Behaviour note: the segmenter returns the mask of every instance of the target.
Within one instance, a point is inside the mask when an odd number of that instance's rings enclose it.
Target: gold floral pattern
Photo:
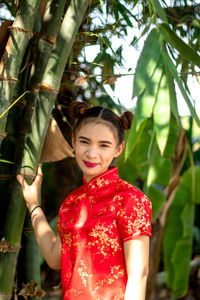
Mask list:
[[[112,238],[112,233],[114,226],[116,229],[116,222],[115,219],[111,225],[104,224],[100,225],[99,223],[95,225],[95,226],[90,233],[87,234],[92,237],[93,237],[93,241],[89,241],[88,244],[88,248],[95,247],[95,255],[97,255],[101,254],[104,258],[100,261],[103,263],[104,259],[111,255],[115,255],[115,252],[121,250],[121,246],[119,245],[119,241],[118,237],[114,238]]]
[[[102,286],[109,285],[113,284],[115,281],[116,280],[123,276],[124,274],[124,269],[122,269],[120,265],[118,265],[110,267],[110,271],[108,275],[103,279],[97,282],[96,285],[97,286],[96,289],[97,290]]]
[[[117,168],[115,167],[94,178],[87,184],[83,177],[83,185],[68,196],[63,203],[60,209],[57,227],[62,244],[61,267],[61,274],[64,300],[93,300],[123,300],[127,281],[127,276],[123,248],[123,242],[143,234],[151,236],[151,203],[147,196],[135,187],[119,178]]]
[[[84,264],[84,260],[80,260],[80,267],[78,268],[78,272],[80,276],[82,282],[85,287],[86,287],[88,279],[91,279],[89,278],[93,277],[93,275],[88,273],[87,271],[87,267],[85,263]]]

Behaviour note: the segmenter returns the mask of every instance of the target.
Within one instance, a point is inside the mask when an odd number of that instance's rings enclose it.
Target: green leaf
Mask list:
[[[155,218],[156,218],[159,212],[162,208],[164,204],[166,196],[162,190],[157,186],[153,184],[152,184],[149,189],[148,192],[148,196],[151,201],[152,205],[152,222],[154,222]]]
[[[164,157],[161,156],[157,145],[158,144],[154,143],[152,154],[150,162],[150,165],[147,178],[147,188],[151,188],[150,187],[153,183],[160,186],[165,187],[167,186],[171,177],[172,168],[172,164],[171,159]]]
[[[166,75],[167,77],[168,84],[170,96],[171,108],[172,112],[176,119],[177,123],[181,128],[181,123],[179,118],[179,114],[178,110],[177,101],[175,87],[174,78],[171,73],[167,65],[165,64]]]
[[[2,159],[0,159],[0,162],[4,163],[13,164],[15,163],[13,162],[12,162]]]
[[[192,116],[195,120],[198,126],[200,127],[200,119],[199,119],[195,110],[187,93],[183,85],[183,83],[179,76],[176,68],[169,56],[164,50],[162,53],[162,54],[165,61],[171,73],[175,79],[184,98],[187,104],[189,109]]]
[[[154,123],[154,127],[155,129],[157,142],[161,153],[163,155],[166,145],[169,133],[170,119],[170,98],[168,84],[166,75],[164,71],[163,70],[163,75],[160,82],[160,86],[157,94],[156,103],[154,107],[153,113]]]
[[[172,260],[174,275],[173,288],[173,293],[176,299],[184,296],[187,292],[188,288],[189,276],[189,264],[191,259],[192,251],[193,232],[194,216],[195,205],[189,202],[184,208],[180,218],[183,225],[183,229],[182,238],[178,240],[172,256]]]
[[[159,23],[158,28],[160,32],[163,37],[163,39],[172,45],[172,47],[176,48],[182,56],[190,62],[194,63],[196,65],[200,68],[200,57],[196,51],[191,47],[185,43],[182,39],[178,37],[176,33],[170,29],[170,27],[166,24],[160,24]]]
[[[117,161],[117,165],[119,170],[120,177],[129,182],[133,184],[137,184],[137,180],[140,176],[141,180],[145,180],[149,165],[148,158],[147,160],[148,154],[148,149],[151,137],[151,133],[153,125],[152,123],[152,119],[148,119],[145,123],[145,127],[143,131],[140,136],[140,138],[138,142],[126,161],[125,163],[124,160],[124,153],[119,157]]]
[[[174,155],[176,145],[179,132],[179,128],[175,119],[173,116],[171,116],[170,123],[169,133],[167,142],[164,153],[164,157],[167,157],[172,158]]]
[[[129,15],[130,16],[136,20],[135,14],[134,16],[131,12],[132,11],[127,8],[126,7],[126,6],[121,4],[120,1],[114,0],[113,3],[115,3],[118,11],[119,11],[126,22],[128,26],[133,27],[133,22],[129,19]]]
[[[192,244],[193,236],[194,214],[195,204],[192,199],[192,193],[193,195],[192,186],[193,188],[192,179],[192,172],[189,168],[182,176],[173,201],[170,211],[165,232],[163,247],[164,247],[164,263],[166,274],[167,281],[167,285],[173,290],[175,297],[181,297],[186,293],[188,285],[189,273],[189,265],[191,258]],[[200,182],[200,166],[195,166],[195,189],[194,193],[195,197],[195,202],[199,203],[199,199],[200,187],[198,183]]]
[[[139,142],[140,138],[141,135],[145,127],[147,120],[148,119],[144,120],[139,129],[137,133],[136,127],[137,129],[137,118],[135,117],[132,124],[131,128],[128,134],[125,150],[125,161],[127,160],[131,153],[134,149],[137,143]]]
[[[158,15],[163,21],[163,22],[168,23],[167,17],[165,11],[160,4],[159,0],[151,0],[152,3],[155,10]]]
[[[156,97],[158,90],[160,79],[161,81],[163,63],[162,60],[162,55],[158,64],[155,70],[153,75],[148,82],[147,86],[143,93],[139,95],[137,102],[135,113],[135,115],[137,119],[137,131],[144,119],[150,117],[153,111],[153,109]]]
[[[160,35],[156,29],[153,29],[146,40],[144,46],[137,64],[136,70],[134,78],[133,97],[139,96],[145,89],[155,70],[160,58],[160,56],[162,45],[162,41]]]

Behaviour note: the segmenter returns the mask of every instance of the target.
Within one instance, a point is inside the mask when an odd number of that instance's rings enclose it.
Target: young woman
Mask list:
[[[112,160],[120,155],[124,147],[124,129],[130,129],[133,116],[130,112],[126,112],[120,117],[107,108],[95,107],[89,108],[87,104],[80,102],[74,102],[69,109],[71,116],[78,119],[72,141],[77,162],[83,173],[83,185],[68,195],[60,209],[58,221],[58,236],[56,237],[49,226],[38,202],[38,198],[42,175],[40,166],[35,180],[30,187],[21,175],[17,177],[22,186],[25,200],[30,213],[34,230],[39,247],[49,266],[55,269],[61,268],[61,275],[64,300],[78,299],[93,300],[144,300],[145,296],[148,271],[149,241],[151,234],[151,204],[149,199],[135,187],[119,178],[117,168],[110,166]]]

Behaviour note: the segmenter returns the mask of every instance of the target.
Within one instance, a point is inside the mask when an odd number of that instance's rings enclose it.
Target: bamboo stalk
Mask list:
[[[47,65],[42,84],[40,87],[39,99],[32,124],[32,132],[26,143],[22,165],[22,169],[26,174],[26,175],[31,177],[34,173],[36,171],[49,121],[55,101],[64,69],[77,32],[89,4],[89,0],[84,0],[80,2],[79,0],[72,0],[62,23],[58,38],[54,46],[54,48]],[[12,194],[8,211],[4,234],[7,240],[14,246],[19,246],[21,241],[21,234],[26,210],[23,198],[21,194],[21,187],[17,184],[16,184]],[[1,255],[0,280],[0,293],[9,295],[11,294],[15,270],[18,253],[11,254],[11,252]],[[0,300],[1,300],[6,298],[0,296]],[[6,271],[7,269],[11,270],[11,273]],[[33,90],[30,94],[35,94]]]
[[[32,112],[33,101],[36,105],[39,91],[38,88],[38,84],[40,83],[44,73],[52,48],[57,36],[60,27],[62,15],[63,13],[66,1],[54,0],[50,0],[47,5],[44,16],[41,30],[40,35],[41,38],[38,40],[38,44],[37,51],[33,68],[31,73],[30,80],[30,85],[29,89],[38,91],[31,95],[31,98],[27,97],[28,105],[27,110]],[[32,279],[38,283],[38,288],[41,288],[40,268],[41,262],[41,254],[37,244],[34,232],[28,232],[30,231],[24,233],[23,244],[23,249],[22,258],[23,262],[21,269],[17,271],[21,273],[21,284],[31,282]],[[32,227],[31,222],[29,216],[26,217],[25,226],[28,227]],[[30,123],[32,116],[28,118]],[[34,297],[35,300],[39,298]],[[30,99],[34,97],[34,99]]]
[[[20,6],[17,15],[13,24],[11,28],[11,32],[6,46],[5,51],[0,64],[0,115],[4,112],[9,105],[12,100],[14,93],[15,88],[18,81],[18,75],[25,51],[28,43],[33,34],[32,32],[35,20],[35,18],[39,5],[40,1],[38,0],[34,1],[30,0],[25,0],[20,2]],[[4,132],[6,124],[7,116],[3,117],[5,118],[0,119],[0,132]]]
[[[68,58],[71,50],[71,46],[73,43],[77,32],[83,19],[85,13],[90,1],[88,0],[72,0],[66,14],[63,20],[58,38],[49,60],[42,82],[45,85],[50,86],[54,89],[58,89],[62,77],[58,74],[63,74],[66,63],[66,58]]]

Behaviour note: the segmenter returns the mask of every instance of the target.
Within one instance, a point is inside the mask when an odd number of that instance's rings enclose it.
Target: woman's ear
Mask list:
[[[122,152],[124,148],[125,144],[124,140],[122,143],[117,146],[117,148],[116,153],[114,157],[118,157]]]

